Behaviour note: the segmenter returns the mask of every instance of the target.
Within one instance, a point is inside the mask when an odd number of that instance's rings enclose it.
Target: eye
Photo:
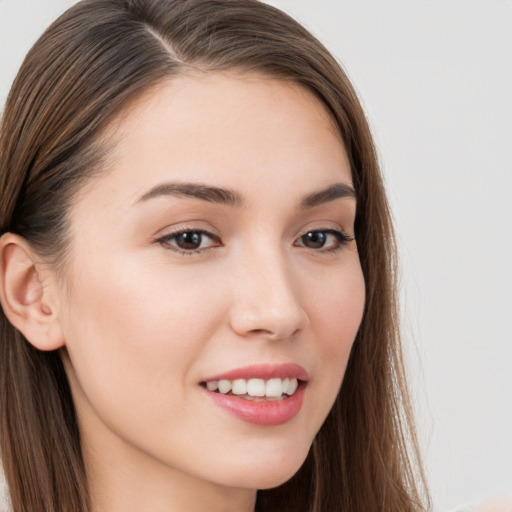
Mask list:
[[[156,242],[169,249],[184,253],[196,253],[206,249],[220,245],[220,239],[215,235],[203,230],[184,229],[166,235],[156,240]]]
[[[354,239],[341,230],[331,229],[326,229],[324,230],[312,230],[307,232],[298,239],[296,243],[297,245],[316,250],[321,250],[325,252],[334,251],[338,250],[353,240]]]

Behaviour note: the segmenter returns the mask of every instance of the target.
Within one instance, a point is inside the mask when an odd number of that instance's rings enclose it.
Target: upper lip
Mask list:
[[[224,373],[208,377],[202,380],[205,382],[220,380],[228,380],[243,379],[258,378],[266,380],[273,378],[295,378],[302,381],[308,381],[308,372],[301,366],[294,363],[284,363],[282,364],[255,364],[231,370]]]

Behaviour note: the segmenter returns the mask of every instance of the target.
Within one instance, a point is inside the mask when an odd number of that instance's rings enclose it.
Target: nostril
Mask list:
[[[301,329],[296,329],[292,332],[286,329],[280,329],[276,328],[275,330],[265,329],[253,329],[248,331],[245,336],[249,338],[256,338],[267,339],[272,341],[277,340],[292,339]]]
[[[271,297],[266,299],[244,296],[235,299],[230,312],[229,322],[234,331],[241,336],[250,338],[287,339],[293,337],[299,332],[306,328],[309,322],[308,316],[302,307],[297,297],[289,297],[288,300],[271,301]]]

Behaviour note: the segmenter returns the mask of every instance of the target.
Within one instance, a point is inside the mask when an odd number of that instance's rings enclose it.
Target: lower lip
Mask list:
[[[283,424],[294,418],[299,412],[303,403],[306,384],[302,381],[294,394],[287,398],[277,401],[253,401],[240,398],[235,395],[225,395],[202,388],[214,403],[236,417],[248,423],[264,426],[275,426]]]

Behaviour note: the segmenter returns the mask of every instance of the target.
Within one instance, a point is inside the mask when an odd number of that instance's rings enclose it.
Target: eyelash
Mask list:
[[[155,242],[167,249],[188,256],[201,253],[222,245],[218,236],[205,230],[200,229],[186,228],[169,233],[155,240]],[[304,245],[297,245],[311,250],[315,252],[328,253],[335,253],[341,250],[354,239],[343,231],[331,228],[326,229],[312,229],[307,231],[297,239],[294,245],[296,246],[297,242],[302,240],[309,234],[322,234],[334,236],[337,242],[335,246],[330,248],[324,249],[323,247],[317,248],[309,248]],[[193,249],[185,249],[177,247],[175,243],[171,244],[171,241],[184,234],[194,234],[207,237],[218,244],[210,247]]]
[[[220,246],[220,238],[216,235],[208,231],[202,229],[184,228],[167,234],[154,241],[161,245],[166,249],[188,256],[200,253],[208,250],[217,246],[215,245],[211,247],[195,249],[188,249],[188,250],[180,248],[175,245],[170,243],[171,240],[175,239],[181,235],[187,234],[197,234],[202,236],[206,236],[214,241],[217,241]]]
[[[320,233],[334,236],[337,242],[335,246],[327,249],[324,249],[323,247],[316,249],[309,248],[303,245],[300,246],[313,250],[324,253],[335,253],[341,251],[343,247],[347,245],[355,239],[350,236],[343,231],[337,229],[329,228],[327,229],[312,229],[307,231],[296,240],[301,240],[305,237],[310,234],[318,234]]]

